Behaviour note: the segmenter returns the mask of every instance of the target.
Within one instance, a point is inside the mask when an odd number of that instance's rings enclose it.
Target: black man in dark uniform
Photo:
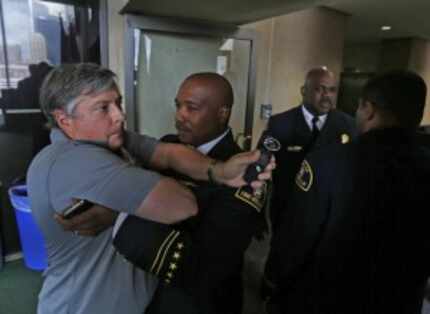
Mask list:
[[[198,313],[241,314],[243,294],[242,281],[242,273],[244,253],[250,243],[252,238],[263,227],[264,216],[261,212],[265,201],[266,194],[264,189],[254,192],[248,187],[236,189],[206,182],[200,182],[171,172],[165,174],[181,181],[194,191],[199,205],[200,213],[194,221],[189,221],[177,227],[190,233],[192,240],[191,257],[184,261],[180,269],[174,266],[168,277],[161,279],[161,284],[147,313]],[[177,110],[175,118],[178,134],[165,136],[161,141],[187,144],[214,159],[225,160],[242,151],[234,141],[233,135],[228,123],[233,103],[233,92],[230,83],[223,77],[214,73],[198,73],[190,76],[181,84],[175,100]],[[130,216],[124,222],[116,238],[116,245],[120,253],[124,251],[123,245],[134,223],[138,229],[140,221]],[[120,241],[118,235],[125,240]],[[121,234],[121,229],[127,231]]]
[[[295,175],[298,171],[303,160],[308,153],[334,143],[347,143],[356,136],[356,127],[352,117],[336,109],[336,101],[337,89],[334,74],[324,67],[318,67],[312,69],[307,73],[304,84],[301,89],[302,104],[294,108],[272,116],[268,123],[268,133],[279,140],[282,148],[275,154],[278,165],[273,177],[274,187],[270,216],[272,225],[272,231],[275,235],[278,230],[278,218],[281,212],[288,210],[290,194],[293,188]],[[272,256],[278,248],[271,242],[271,249],[266,266],[265,277],[263,281],[263,297],[270,296],[271,290],[276,289],[276,276],[277,269],[273,266]]]
[[[424,148],[417,135],[416,130],[422,118],[425,104],[426,86],[422,78],[409,71],[395,71],[372,78],[364,87],[356,114],[356,119],[361,135],[350,144],[338,145],[313,153],[304,160],[295,180],[295,188],[290,201],[292,210],[281,214],[279,232],[274,240],[279,248],[275,257],[279,271],[279,291],[272,301],[272,313],[307,314],[364,314],[373,313],[420,314],[425,284],[430,272],[430,245],[428,239],[428,224],[430,213],[424,206],[429,189],[430,161],[428,148]]]

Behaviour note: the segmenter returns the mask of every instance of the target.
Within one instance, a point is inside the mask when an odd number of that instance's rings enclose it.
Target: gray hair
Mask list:
[[[72,115],[78,102],[78,98],[83,95],[88,95],[118,88],[117,84],[115,80],[116,75],[111,70],[104,68],[99,65],[91,63],[81,63],[77,64],[65,64],[58,66],[51,70],[44,80],[40,90],[40,95],[39,100],[42,111],[47,118],[49,127],[58,127],[53,112],[58,109],[63,110],[68,115]]]

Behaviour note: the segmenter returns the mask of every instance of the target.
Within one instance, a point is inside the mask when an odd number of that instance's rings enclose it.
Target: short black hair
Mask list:
[[[395,70],[379,75],[369,80],[364,87],[362,93],[361,97],[363,101],[367,101],[371,103],[383,113],[385,112],[390,114],[396,119],[398,126],[405,128],[412,129],[417,128],[421,121],[423,115],[425,104],[427,88],[425,82],[420,76],[413,72],[405,70]]]

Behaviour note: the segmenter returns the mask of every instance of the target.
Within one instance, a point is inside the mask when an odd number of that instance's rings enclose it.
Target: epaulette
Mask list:
[[[262,187],[254,190],[249,186],[245,186],[237,189],[234,195],[235,197],[236,198],[248,204],[254,208],[259,212],[262,210],[265,205],[267,197],[267,186],[265,183]]]
[[[117,251],[129,262],[143,270],[157,276],[163,284],[171,284],[175,279],[175,275],[179,268],[183,267],[184,257],[189,251],[191,244],[191,237],[185,232],[177,230],[170,226],[151,221],[133,216],[128,216],[122,224],[115,237],[113,243]]]

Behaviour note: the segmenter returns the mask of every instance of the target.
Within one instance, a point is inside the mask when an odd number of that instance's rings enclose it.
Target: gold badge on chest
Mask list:
[[[341,135],[341,143],[344,144],[348,143],[350,140],[350,138],[348,134],[344,133]]]

